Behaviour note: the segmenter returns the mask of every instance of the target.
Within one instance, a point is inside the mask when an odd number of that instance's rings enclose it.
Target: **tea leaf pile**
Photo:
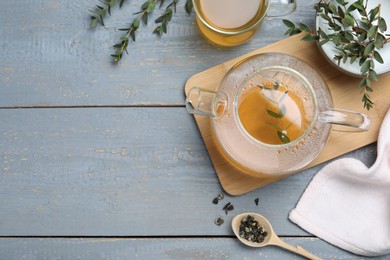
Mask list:
[[[147,25],[149,16],[156,8],[156,4],[160,3],[159,8],[163,6],[165,0],[148,0],[141,5],[141,10],[133,15],[138,15],[133,20],[128,27],[119,29],[119,31],[123,31],[126,33],[120,38],[120,42],[114,45],[115,52],[111,55],[116,63],[122,59],[124,51],[128,54],[129,41],[132,40],[134,43],[136,39],[136,32],[139,28],[141,24]],[[91,21],[91,27],[95,28],[99,25],[105,26],[104,20],[107,13],[111,16],[112,8],[119,3],[119,8],[122,7],[126,0],[121,0],[118,2],[115,0],[103,0],[92,10]],[[158,17],[154,22],[158,25],[153,32],[159,35],[166,34],[168,25],[176,11],[176,6],[179,0],[173,0],[166,8],[163,14]],[[193,7],[192,0],[186,0],[185,6],[185,11],[189,14],[191,14]]]
[[[339,53],[334,56],[334,60],[340,64],[340,62],[346,63],[347,62],[351,63],[358,62],[362,79],[359,84],[359,88],[361,89],[363,106],[368,110],[373,107],[374,104],[371,99],[369,93],[373,92],[372,85],[372,81],[378,81],[378,75],[375,70],[375,61],[382,64],[385,62],[379,52],[390,39],[385,33],[387,26],[385,19],[380,16],[381,8],[380,4],[371,10],[367,10],[367,4],[368,0],[358,0],[350,3],[344,0],[329,1],[321,0],[313,6],[319,16],[326,21],[332,33],[327,34],[319,27],[316,33],[312,33],[310,27],[301,23],[295,24],[287,19],[282,22],[289,28],[285,33],[291,35],[302,32],[308,33],[303,38],[303,40],[310,41],[318,41],[320,45],[332,42],[336,47]],[[356,11],[362,16],[359,20],[350,13]]]

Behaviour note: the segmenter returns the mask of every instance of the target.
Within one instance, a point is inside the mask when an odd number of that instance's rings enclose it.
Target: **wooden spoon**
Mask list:
[[[235,234],[240,241],[246,245],[253,247],[262,247],[270,245],[278,246],[285,249],[305,257],[309,259],[313,259],[317,260],[322,259],[314,255],[299,246],[293,246],[288,244],[280,239],[275,233],[271,225],[267,219],[261,215],[254,213],[244,213],[234,217],[232,221],[232,228]],[[244,217],[249,216],[247,215],[251,215],[255,220],[257,220],[267,233],[268,233],[263,242],[259,243],[250,241],[240,237],[239,232],[241,221]]]

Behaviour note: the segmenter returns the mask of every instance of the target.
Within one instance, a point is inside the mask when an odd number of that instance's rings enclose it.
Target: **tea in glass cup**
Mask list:
[[[193,0],[194,9],[196,14],[196,21],[201,34],[212,43],[222,46],[233,46],[242,44],[252,38],[259,28],[263,20],[267,14],[270,8],[270,0]],[[273,7],[278,7],[278,12],[273,12],[275,16],[282,16],[290,13],[294,11],[296,6],[295,0],[279,0],[271,2]]]

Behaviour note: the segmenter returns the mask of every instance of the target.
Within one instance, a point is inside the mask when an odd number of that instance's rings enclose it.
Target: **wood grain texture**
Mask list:
[[[285,27],[279,18],[267,18],[258,34],[249,42],[233,49],[217,48],[206,43],[199,35],[194,26],[194,15],[187,16],[183,10],[184,1],[179,1],[178,10],[170,24],[168,34],[160,38],[152,34],[153,20],[161,11],[153,14],[148,25],[137,32],[137,42],[129,46],[129,53],[118,66],[111,64],[112,47],[122,35],[116,29],[128,26],[144,0],[127,1],[122,10],[114,7],[113,16],[106,18],[106,26],[91,31],[89,15],[98,0],[78,1],[21,0],[17,1],[0,1],[0,141],[0,259],[196,259],[253,258],[290,259],[296,257],[273,247],[255,251],[238,245],[228,224],[235,214],[247,211],[257,211],[270,219],[277,233],[293,244],[299,244],[326,258],[354,259],[355,257],[312,236],[288,221],[287,216],[316,172],[320,169],[321,165],[239,197],[226,196],[217,206],[210,202],[222,190],[194,120],[185,110],[183,88],[187,79],[194,74],[284,38]],[[287,18],[314,25],[312,0],[299,1],[297,11]],[[347,155],[371,165],[376,158],[376,145],[372,144]],[[236,209],[227,216],[221,209],[226,202],[232,202]],[[216,216],[222,216],[226,223],[219,228],[213,223]],[[259,207],[253,203],[256,197],[260,198]],[[93,235],[100,238],[85,238]]]
[[[53,238],[54,239],[40,238],[35,239],[27,238],[8,239],[0,239],[0,251],[3,253],[1,257],[8,260],[27,259],[102,259],[161,259],[172,260],[225,259],[305,259],[282,249],[270,246],[265,248],[253,249],[239,243],[238,240],[231,238],[195,238],[137,239],[117,239],[109,238],[101,239],[97,238],[81,239],[75,239]],[[316,238],[281,238],[285,241],[293,245],[299,245],[315,253],[323,259],[365,259],[338,249]],[[385,257],[371,257],[366,259],[376,259],[374,260],[389,259]]]
[[[335,131],[331,131],[328,143],[316,159],[305,168],[308,168],[376,141],[381,123],[390,106],[390,91],[383,86],[390,85],[390,72],[380,76],[381,80],[373,84],[377,90],[373,98],[374,101],[377,105],[369,111],[364,111],[360,102],[360,94],[357,89],[360,79],[351,77],[343,74],[332,66],[321,54],[315,43],[301,41],[302,35],[295,35],[226,62],[194,75],[186,83],[185,90],[186,94],[194,86],[200,87],[212,91],[216,91],[221,80],[230,68],[243,59],[260,53],[273,52],[279,52],[291,55],[300,59],[312,66],[327,83],[333,98],[334,103],[336,108],[344,109],[366,113],[370,116],[371,124],[369,131],[356,133]],[[225,191],[233,195],[241,195],[252,190],[269,184],[289,176],[275,176],[257,175],[242,170],[228,162],[226,155],[219,151],[217,144],[214,140],[209,118],[202,116],[195,115],[195,118],[205,143],[218,176]]]
[[[0,236],[171,236],[232,235],[229,225],[215,226],[214,219],[221,215],[228,224],[235,214],[248,211],[257,211],[269,218],[279,235],[308,235],[287,220],[288,212],[292,209],[310,180],[319,167],[308,170],[287,179],[239,197],[228,196],[217,205],[211,203],[212,199],[222,191],[204,145],[191,116],[182,108],[109,108],[57,109],[0,109],[1,122],[0,129],[1,144],[0,159]],[[369,146],[350,155],[369,164],[375,159],[375,146]],[[226,216],[221,207],[228,202],[234,203],[235,211]],[[253,200],[260,197],[260,204],[257,208]]]
[[[139,10],[144,0],[127,1],[122,10],[113,7],[112,17],[106,17],[106,27],[99,27],[94,30],[89,28],[91,9],[99,2],[94,0],[84,1],[50,1],[40,0],[32,1],[23,0],[19,1],[0,1],[0,107],[40,106],[143,105],[185,104],[182,89],[186,80],[193,74],[283,38],[286,28],[282,23],[280,18],[268,18],[264,23],[262,29],[253,40],[237,48],[217,48],[206,43],[199,35],[194,26],[194,15],[188,16],[184,10],[184,1],[179,1],[176,12],[168,28],[168,34],[161,37],[151,33],[155,25],[153,21],[163,10],[156,10],[149,20],[148,26],[141,26],[136,35],[137,41],[129,46],[129,52],[117,66],[111,63],[112,46],[123,34],[116,29],[126,27],[134,19],[133,13]],[[313,9],[303,5],[290,18],[312,23]]]

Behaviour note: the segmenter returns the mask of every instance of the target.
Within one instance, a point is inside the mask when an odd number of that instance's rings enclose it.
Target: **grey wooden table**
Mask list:
[[[299,257],[277,248],[251,249],[240,244],[234,237],[229,223],[235,214],[248,211],[257,211],[270,219],[276,232],[288,243],[301,246],[325,259],[354,259],[358,258],[307,233],[289,221],[288,216],[313,176],[323,165],[302,172],[283,180],[237,197],[226,196],[218,206],[210,202],[222,190],[193,117],[186,112],[184,105],[184,84],[191,75],[286,37],[281,18],[267,18],[260,32],[248,43],[232,49],[217,48],[206,43],[194,28],[194,15],[188,16],[184,11],[184,1],[179,2],[176,13],[168,28],[168,34],[161,38],[151,33],[155,25],[152,21],[161,11],[156,11],[152,16],[148,26],[141,26],[136,34],[137,42],[129,46],[129,52],[119,65],[113,65],[110,55],[113,51],[112,47],[122,35],[117,29],[128,25],[142,4],[141,0],[127,1],[122,9],[113,8],[113,17],[107,17],[105,27],[98,26],[95,30],[90,30],[90,11],[98,1],[19,0],[21,1],[0,1],[0,259],[248,259],[253,258],[290,259]],[[301,0],[296,11],[288,19],[314,24],[312,1]],[[360,159],[369,166],[375,161],[377,145],[373,144],[346,155]],[[226,216],[222,209],[222,205],[230,201],[236,208]],[[220,226],[214,225],[214,219],[222,215],[226,222]],[[254,205],[254,198],[259,198],[259,206]]]

